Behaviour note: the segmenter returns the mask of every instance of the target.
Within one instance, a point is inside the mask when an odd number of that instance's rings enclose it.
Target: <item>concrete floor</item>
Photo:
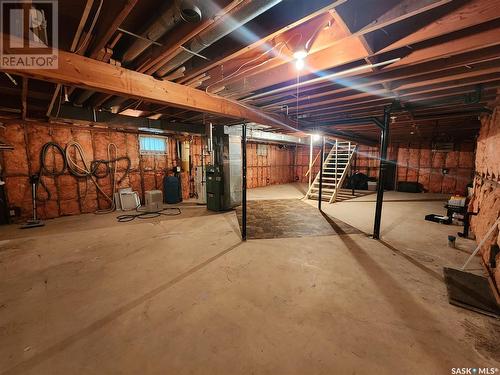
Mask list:
[[[454,367],[500,367],[500,323],[496,320],[449,305],[439,267],[461,263],[474,246],[473,241],[459,240],[460,251],[446,247],[446,236],[459,228],[424,222],[422,213],[441,212],[442,203],[435,196],[388,193],[383,215],[383,242],[373,240],[364,234],[351,234],[256,240],[241,243],[238,223],[234,212],[207,215],[203,208],[186,208],[180,216],[121,224],[115,222],[114,215],[101,216],[85,215],[48,221],[46,227],[22,232],[13,227],[0,227],[0,374],[423,374],[449,374]],[[367,233],[371,231],[373,196],[368,196],[324,207],[327,213]],[[251,190],[250,194],[265,200],[289,194],[300,198],[296,185]]]

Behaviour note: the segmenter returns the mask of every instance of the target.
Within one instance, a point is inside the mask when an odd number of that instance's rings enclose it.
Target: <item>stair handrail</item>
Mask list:
[[[357,147],[357,145],[351,145],[351,142],[349,142],[348,149],[348,159],[341,176],[336,185],[333,193],[330,199],[329,204],[330,204],[336,201],[337,194],[344,181],[347,174],[347,170],[348,170],[350,166]]]
[[[321,149],[316,156],[313,162],[312,162],[310,167],[304,176],[308,176],[311,171],[311,170],[314,166],[317,160],[321,153]]]

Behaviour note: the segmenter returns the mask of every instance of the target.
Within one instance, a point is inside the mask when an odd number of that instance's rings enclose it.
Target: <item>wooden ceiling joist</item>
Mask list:
[[[160,81],[150,76],[63,51],[59,51],[59,69],[26,69],[10,70],[11,73],[26,77],[103,92],[115,95],[144,100],[150,102],[214,114],[225,117],[235,118],[284,129],[295,130],[294,123],[277,115],[268,114],[257,108],[229,100],[178,84],[166,81]]]

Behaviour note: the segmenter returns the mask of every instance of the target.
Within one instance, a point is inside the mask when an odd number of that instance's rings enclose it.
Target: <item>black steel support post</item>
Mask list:
[[[321,212],[322,196],[322,192],[323,172],[324,154],[325,142],[325,138],[323,135],[322,139],[320,161],[319,181],[319,189],[318,204],[318,208]],[[312,173],[312,172],[313,171],[309,172]]]
[[[242,236],[242,240],[246,242],[247,234],[247,149],[246,126],[245,122],[242,126],[242,232],[241,230]]]
[[[357,167],[356,164],[357,158],[357,154],[356,150],[354,150],[352,158],[353,158],[353,164],[351,164],[351,179],[350,184],[351,182],[352,196],[356,195],[355,194],[355,188],[352,177],[356,172]]]
[[[381,131],[380,156],[380,165],[378,182],[377,187],[377,194],[375,215],[373,235],[373,239],[379,239],[380,235],[381,217],[384,191],[384,187],[385,175],[387,164],[387,151],[389,142],[389,138],[390,118],[391,107],[384,109],[384,125]]]

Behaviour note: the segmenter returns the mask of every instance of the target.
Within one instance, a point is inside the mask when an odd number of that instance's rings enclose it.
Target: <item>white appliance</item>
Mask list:
[[[119,189],[118,193],[119,195],[120,209],[124,211],[133,210],[139,207],[140,205],[140,200],[138,195],[137,192],[133,192],[131,188],[122,188],[124,189]]]
[[[163,208],[163,195],[161,190],[152,190],[150,191],[146,191],[145,194],[145,200],[146,210],[149,211],[155,211],[162,210]]]

